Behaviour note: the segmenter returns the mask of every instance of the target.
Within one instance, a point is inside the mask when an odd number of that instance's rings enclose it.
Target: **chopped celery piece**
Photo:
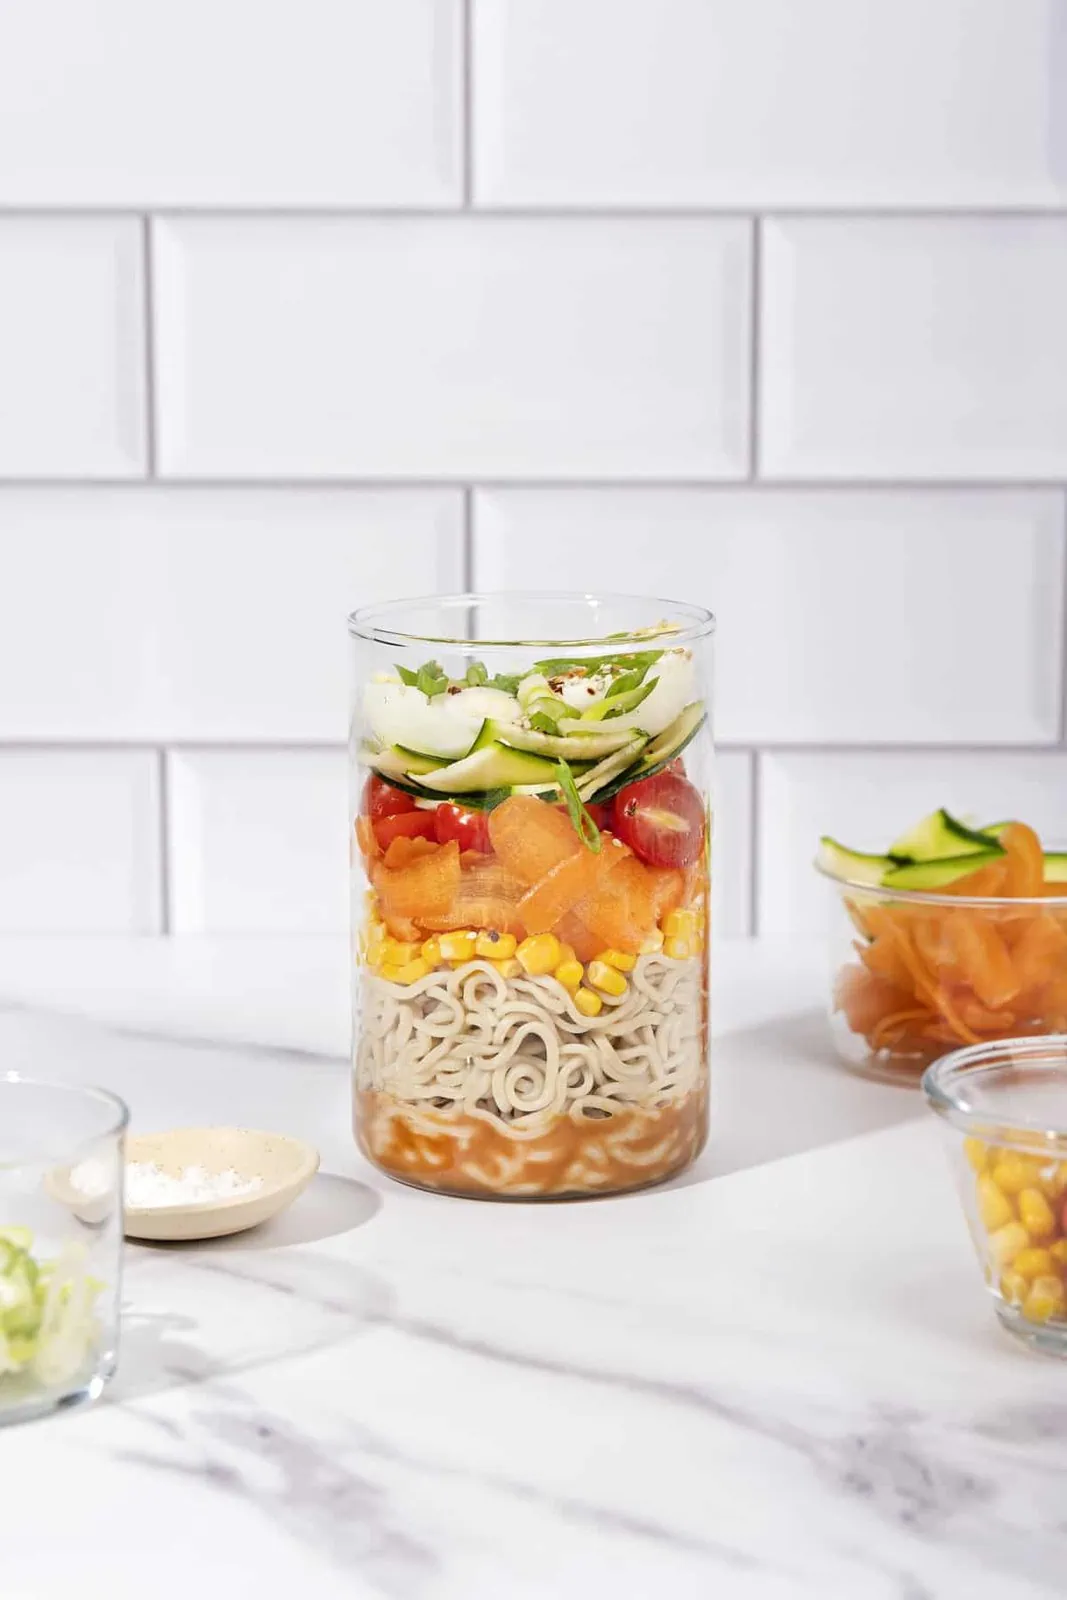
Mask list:
[[[104,1285],[84,1272],[84,1248],[71,1243],[56,1259],[38,1261],[32,1254],[32,1232],[24,1227],[0,1228],[0,1377],[28,1372],[47,1385],[60,1384],[75,1376],[84,1364],[100,1327],[91,1307]]]

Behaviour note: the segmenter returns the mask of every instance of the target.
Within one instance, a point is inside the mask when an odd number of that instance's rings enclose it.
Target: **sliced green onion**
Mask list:
[[[556,773],[562,795],[567,807],[572,824],[584,844],[594,853],[598,853],[603,847],[600,832],[579,796],[573,775],[567,763],[561,760],[556,765]]]

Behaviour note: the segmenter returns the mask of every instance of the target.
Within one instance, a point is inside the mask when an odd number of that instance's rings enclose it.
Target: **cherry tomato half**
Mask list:
[[[432,841],[435,837],[434,811],[413,809],[409,812],[378,817],[372,824],[375,836],[381,849],[385,851],[393,840],[399,837],[415,838],[422,837]]]
[[[375,821],[383,817],[413,812],[416,808],[414,799],[411,795],[389,783],[373,772],[367,779],[362,792],[361,805],[362,814],[368,815]]]
[[[700,794],[687,779],[674,772],[664,770],[654,776],[626,786],[615,796],[613,804],[613,831],[645,863],[660,867],[687,867],[697,861],[703,848],[705,829],[705,810]]]
[[[454,840],[458,843],[461,851],[472,850],[488,854],[492,849],[489,835],[487,814],[481,811],[469,810],[454,803],[444,803],[436,807],[433,814],[435,819],[435,832],[432,836],[440,843],[444,844]]]
[[[587,803],[585,808],[599,831],[611,831],[613,827],[613,806],[610,801],[603,803]]]

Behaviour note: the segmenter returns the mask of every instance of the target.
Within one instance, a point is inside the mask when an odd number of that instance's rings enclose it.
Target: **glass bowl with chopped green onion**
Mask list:
[[[97,1398],[116,1365],[122,1238],[123,1139],[129,1115],[123,1102],[105,1090],[33,1079],[12,1073],[0,1076],[0,1424],[26,1420]]]

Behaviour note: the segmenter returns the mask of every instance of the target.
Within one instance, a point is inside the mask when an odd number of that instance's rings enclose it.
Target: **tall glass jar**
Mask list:
[[[354,998],[354,1126],[361,1149],[382,1171],[411,1184],[461,1196],[555,1198],[615,1193],[662,1181],[688,1166],[705,1143],[708,1120],[708,960],[712,766],[710,654],[713,617],[699,607],[613,595],[505,594],[439,597],[368,608],[352,616],[353,715],[351,732]]]

